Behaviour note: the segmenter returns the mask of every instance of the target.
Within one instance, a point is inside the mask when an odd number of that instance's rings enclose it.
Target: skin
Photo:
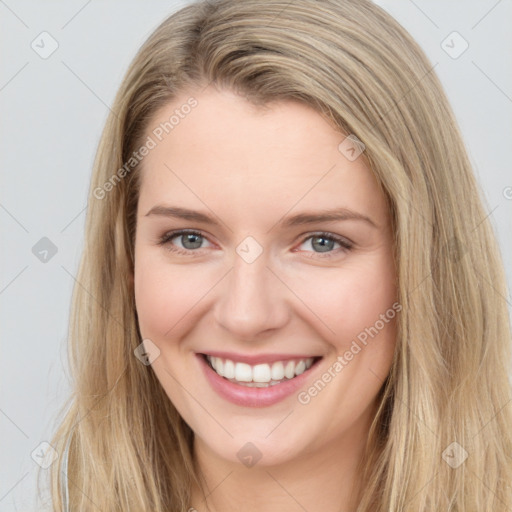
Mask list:
[[[354,492],[360,488],[356,470],[377,405],[376,397],[391,366],[395,346],[396,320],[390,320],[306,406],[298,402],[297,393],[270,407],[254,408],[235,405],[216,394],[204,376],[195,354],[218,350],[247,354],[275,353],[320,355],[324,357],[310,375],[306,389],[344,355],[357,335],[378,320],[396,301],[396,276],[393,261],[390,216],[384,197],[362,154],[351,162],[337,148],[345,137],[311,107],[292,101],[278,101],[262,110],[229,91],[210,88],[186,92],[161,109],[152,121],[147,135],[193,95],[199,103],[144,159],[137,215],[134,280],[136,305],[142,339],[150,339],[161,351],[151,366],[169,398],[195,433],[194,455],[206,479],[208,499],[194,486],[191,505],[199,511],[244,511],[354,510]],[[278,224],[282,217],[302,212],[344,207],[371,218],[376,226],[360,220],[336,220],[285,228]],[[215,215],[220,225],[147,214],[155,205],[180,206]],[[250,264],[237,254],[236,247],[251,235],[264,251]],[[250,440],[263,455],[255,466],[248,468],[236,457],[239,450]],[[171,230],[188,229],[202,231],[198,248],[180,235],[159,246],[158,240]],[[319,230],[345,237],[354,245],[349,251],[328,239],[328,252],[322,252]],[[189,252],[180,254],[171,251],[172,247]]]

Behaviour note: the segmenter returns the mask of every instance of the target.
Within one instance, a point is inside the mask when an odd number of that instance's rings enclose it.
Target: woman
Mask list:
[[[141,48],[121,85],[99,147],[91,185],[84,252],[74,296],[71,332],[71,363],[76,385],[69,409],[51,444],[64,455],[53,468],[54,510],[224,510],[338,510],[361,511],[507,510],[512,508],[512,446],[509,373],[510,339],[504,274],[496,243],[453,115],[430,63],[405,30],[369,0],[221,1],[191,4],[164,21]]]

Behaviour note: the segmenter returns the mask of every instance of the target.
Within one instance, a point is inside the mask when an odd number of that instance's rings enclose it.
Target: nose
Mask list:
[[[291,293],[284,283],[284,279],[276,276],[277,272],[270,268],[268,259],[265,250],[255,261],[249,263],[236,253],[233,260],[233,268],[228,274],[219,288],[214,307],[214,316],[218,325],[229,333],[233,339],[242,340],[254,340],[261,337],[263,332],[282,328],[289,321],[290,313],[290,305],[288,301]]]

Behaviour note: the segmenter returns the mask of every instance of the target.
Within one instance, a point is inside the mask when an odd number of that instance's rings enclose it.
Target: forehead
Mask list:
[[[293,101],[277,101],[261,109],[231,91],[209,88],[204,91],[181,95],[158,111],[149,125],[146,134],[154,140],[155,146],[143,160],[139,206],[147,210],[156,204],[170,202],[184,206],[200,206],[211,205],[240,216],[241,212],[284,213],[296,206],[305,208],[341,206],[384,215],[386,209],[384,199],[363,155],[352,162],[337,148],[346,136],[337,130],[317,112],[307,105]],[[192,95],[196,103],[193,108],[182,108],[190,103]]]

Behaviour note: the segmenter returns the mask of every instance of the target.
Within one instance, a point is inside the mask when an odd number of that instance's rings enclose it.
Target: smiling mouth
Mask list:
[[[307,358],[278,361],[271,364],[262,364],[250,365],[246,363],[236,362],[225,358],[215,357],[205,354],[201,354],[211,369],[221,377],[233,383],[248,387],[256,387],[263,388],[278,385],[293,379],[309,370],[314,365],[323,357],[320,356]]]

